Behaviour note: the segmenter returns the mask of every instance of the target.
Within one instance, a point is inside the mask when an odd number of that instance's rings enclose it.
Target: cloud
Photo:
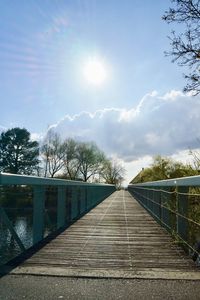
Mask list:
[[[164,95],[160,95],[155,91],[146,95],[140,100],[136,106],[130,109],[108,108],[98,110],[93,113],[84,111],[72,116],[67,115],[56,124],[50,126],[62,135],[63,138],[68,137],[73,137],[85,141],[95,141],[99,147],[109,155],[113,155],[127,162],[158,154],[165,155],[171,155],[179,151],[197,147],[198,145],[197,139],[200,135],[200,96],[192,97],[190,94],[186,95],[179,91],[172,90]]]
[[[44,137],[45,136],[41,133],[31,133],[30,137],[32,141],[36,141],[35,140],[39,142],[43,141]]]

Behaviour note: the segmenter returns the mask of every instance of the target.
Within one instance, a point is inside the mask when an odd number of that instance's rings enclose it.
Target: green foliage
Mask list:
[[[165,157],[158,156],[154,157],[153,162],[150,167],[144,169],[133,179],[131,183],[137,183],[168,179],[181,177],[199,175],[199,153],[195,151],[195,155],[193,155],[194,160],[194,168],[190,165],[186,165],[180,162],[177,162],[169,158]],[[188,194],[188,206],[186,216],[189,218],[188,223],[188,236],[187,241],[191,245],[195,245],[195,243],[200,241],[199,222],[200,224],[200,189],[197,187],[190,187]],[[168,192],[175,192],[171,194],[166,193],[162,193],[162,203],[165,207],[165,216],[168,215],[168,221],[171,228],[171,232],[177,242],[181,245],[186,249],[187,247],[177,234],[177,221],[176,212],[178,209],[178,197],[177,188],[172,188],[168,188]]]
[[[186,165],[180,162],[177,162],[167,157],[163,157],[159,155],[155,156],[153,162],[150,167],[144,169],[130,182],[132,183],[136,183],[152,181],[162,180],[181,177],[198,175],[198,172],[190,165]]]
[[[37,168],[39,162],[38,157],[39,153],[38,142],[30,140],[30,134],[27,130],[23,128],[23,129],[16,127],[1,133],[0,138],[0,171],[5,172],[16,174],[26,174],[28,175],[33,173]]]

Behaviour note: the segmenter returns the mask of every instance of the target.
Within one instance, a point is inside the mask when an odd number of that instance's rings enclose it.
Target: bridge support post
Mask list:
[[[188,196],[187,194],[189,190],[189,187],[185,186],[179,186],[177,192],[177,209],[179,214],[182,215],[182,216],[177,215],[177,233],[183,240],[187,241],[188,237],[188,220],[184,218],[185,216],[187,219],[188,215]],[[182,217],[183,215],[184,217]],[[184,194],[181,194],[182,193]]]
[[[63,186],[59,186],[58,188],[58,192],[57,207],[57,230],[65,225],[66,211],[66,205],[65,188]]]
[[[163,227],[165,227],[170,233],[173,229],[172,227],[173,221],[173,216],[170,212],[170,208],[171,194],[169,193],[171,189],[170,187],[165,187],[164,187],[162,192],[161,190],[161,222]]]
[[[85,192],[84,194],[85,190],[84,192],[84,187],[81,187],[80,190],[80,212],[81,214],[84,213],[85,209]]]
[[[88,187],[88,193],[87,191],[88,201],[88,209],[90,209],[94,204],[94,200],[93,202],[94,198],[93,193],[94,192],[92,187]]]
[[[45,201],[45,190],[44,186],[34,186],[33,189],[33,244],[37,243],[38,242],[43,239],[44,229],[44,221]]]
[[[149,203],[151,212],[152,210],[152,215],[155,216],[154,211],[154,202],[155,200],[154,195],[155,197],[154,192],[154,187],[152,190],[152,187],[149,191],[149,196],[150,202]]]
[[[87,210],[89,210],[91,206],[91,202],[90,195],[91,195],[90,191],[90,187],[88,185],[87,190]]]
[[[87,187],[84,187],[84,199],[85,213],[87,210]]]
[[[78,200],[78,195],[76,186],[72,186],[72,190],[71,205],[71,218],[72,220],[77,219],[75,218],[79,215]]]
[[[160,222],[161,218],[161,192],[159,191],[159,187],[154,187],[155,191],[153,193],[154,197],[153,195],[153,200],[155,201],[154,206],[154,213],[156,217],[159,224],[161,225],[161,220]]]

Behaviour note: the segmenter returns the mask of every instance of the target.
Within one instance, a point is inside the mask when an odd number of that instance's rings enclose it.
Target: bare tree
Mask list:
[[[94,175],[99,173],[105,160],[105,156],[103,152],[98,148],[96,144],[92,143],[80,143],[78,147],[77,148],[77,158],[80,166],[79,169],[84,181],[88,181]]]
[[[64,146],[63,144],[64,150],[64,163],[65,173],[66,177],[70,179],[70,180],[74,180],[78,178],[79,176],[80,170],[79,172],[80,167],[80,163],[78,159],[77,158],[77,151],[79,143],[73,139],[69,138],[64,141]]]
[[[183,25],[184,32],[178,34],[174,31],[172,31],[170,39],[171,51],[165,53],[173,57],[172,63],[173,62],[177,61],[178,65],[185,66],[189,68],[189,73],[184,75],[187,81],[188,82],[184,88],[184,92],[192,91],[194,95],[200,94],[200,0],[170,0],[174,6],[167,11],[163,17],[164,20],[169,23],[178,23]]]
[[[116,185],[116,187],[120,188],[122,183],[124,179],[125,171],[124,167],[119,163],[115,161],[112,161],[106,160],[104,163],[101,173],[102,178],[104,179],[106,183]]]
[[[64,164],[64,146],[59,135],[53,131],[49,131],[46,138],[44,143],[41,148],[41,156],[43,160],[44,166],[44,176],[47,177],[47,176],[54,177],[56,173],[60,171],[63,168]]]
[[[189,155],[191,155],[193,159],[193,166],[196,171],[197,171],[197,175],[198,174],[200,173],[200,149],[194,149],[196,150],[189,149]],[[197,140],[200,145],[200,139],[197,139]]]

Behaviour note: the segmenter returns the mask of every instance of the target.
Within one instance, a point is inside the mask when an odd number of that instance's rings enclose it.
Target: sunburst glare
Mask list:
[[[86,60],[83,66],[83,75],[85,79],[89,84],[97,86],[100,86],[105,83],[105,82],[108,78],[108,69],[105,63],[101,58],[95,57],[91,57],[87,60]]]

